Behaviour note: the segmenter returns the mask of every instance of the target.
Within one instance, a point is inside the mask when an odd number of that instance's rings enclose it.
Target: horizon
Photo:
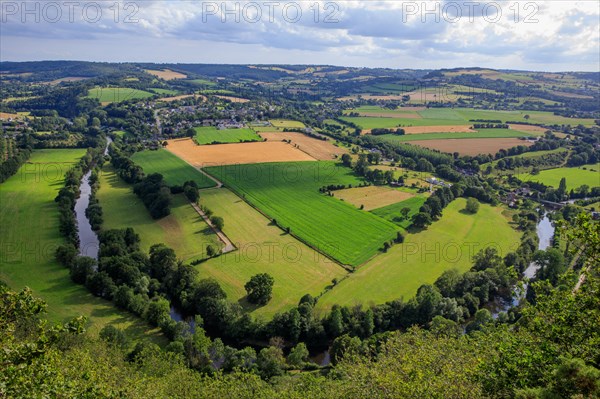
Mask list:
[[[325,65],[345,67],[427,70],[469,68],[462,65],[501,70],[552,72],[600,72],[600,10],[598,3],[587,1],[570,2],[562,1],[459,2],[446,0],[421,2],[401,1],[397,2],[379,1],[363,4],[356,2],[268,2],[234,1],[222,2],[177,0],[173,2],[88,2],[58,3],[2,1],[0,12],[3,33],[0,37],[0,58],[3,62],[72,61],[123,63],[159,63],[254,65]]]

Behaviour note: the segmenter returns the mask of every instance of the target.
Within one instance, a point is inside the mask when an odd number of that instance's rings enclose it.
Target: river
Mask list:
[[[99,241],[97,235],[93,230],[85,212],[89,205],[90,199],[92,192],[91,186],[89,180],[92,172],[90,169],[83,177],[80,186],[80,195],[76,202],[74,209],[78,228],[79,246],[79,255],[98,259],[99,245]],[[111,138],[107,136],[107,143],[105,148],[104,155],[108,155],[109,146],[112,142]]]

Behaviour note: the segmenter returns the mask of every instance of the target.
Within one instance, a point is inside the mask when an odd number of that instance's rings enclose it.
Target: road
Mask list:
[[[227,253],[236,250],[236,248],[226,235],[220,230],[216,228],[205,213],[201,209],[197,204],[191,203],[192,206],[196,211],[203,219],[215,232],[219,238],[225,245],[223,249],[222,248],[222,253]]]

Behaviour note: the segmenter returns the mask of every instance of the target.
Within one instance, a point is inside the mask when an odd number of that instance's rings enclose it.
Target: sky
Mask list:
[[[489,68],[546,71],[600,71],[600,1],[502,1],[404,1],[400,0],[382,1],[198,1],[163,0],[159,1],[74,1],[14,1],[0,0],[0,61],[72,60],[123,62],[270,64],[322,64],[342,66],[429,69],[476,66]]]

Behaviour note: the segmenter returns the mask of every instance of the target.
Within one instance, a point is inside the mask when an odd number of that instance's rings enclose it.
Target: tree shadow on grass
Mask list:
[[[248,295],[244,296],[238,300],[238,304],[246,311],[248,312],[252,312],[264,306],[264,305],[253,304],[248,301],[247,296]]]

